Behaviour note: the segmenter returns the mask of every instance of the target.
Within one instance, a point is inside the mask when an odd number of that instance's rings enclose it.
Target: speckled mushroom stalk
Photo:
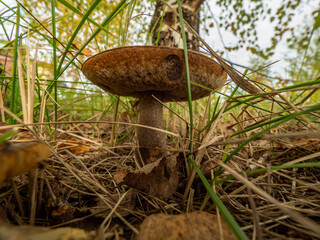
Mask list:
[[[138,127],[137,130],[137,138],[139,142],[139,153],[142,159],[148,163],[153,162],[163,156],[165,156],[165,149],[167,148],[166,135],[164,132],[159,131],[148,128]],[[139,97],[139,103],[138,110],[139,124],[142,125],[149,126],[154,128],[163,129],[163,107],[161,103],[155,99],[149,94],[145,94]]]
[[[176,101],[188,101],[188,96],[187,91],[183,49],[167,47],[147,46],[133,46],[113,49],[100,53],[88,59],[82,66],[82,71],[86,77],[88,79],[107,92],[122,96],[130,96],[139,98],[138,115],[139,113],[139,124],[161,129],[163,128],[163,113],[162,104],[152,97],[153,95],[163,102]],[[191,81],[207,87],[214,90],[218,89],[226,82],[226,73],[219,64],[207,56],[201,53],[193,51],[188,51],[190,75]],[[166,155],[166,136],[163,132],[141,127],[137,127],[137,135],[141,157],[145,163],[150,163],[155,161],[161,157]],[[191,90],[193,100],[207,96],[211,93],[204,88],[192,85]]]

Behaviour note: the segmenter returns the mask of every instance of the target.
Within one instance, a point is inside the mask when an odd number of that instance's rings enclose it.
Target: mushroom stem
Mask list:
[[[166,134],[162,132],[142,127],[137,127],[137,136],[139,144],[139,149],[142,160],[146,163],[150,163],[155,161],[161,157],[165,156],[165,151],[162,149],[166,149]],[[139,124],[161,129],[163,128],[163,109],[162,104],[153,98],[151,94],[145,94],[139,98]]]

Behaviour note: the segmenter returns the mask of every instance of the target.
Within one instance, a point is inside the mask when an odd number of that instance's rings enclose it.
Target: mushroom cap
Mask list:
[[[183,49],[167,47],[151,46],[130,46],[112,49],[99,53],[88,59],[84,63],[82,67],[82,71],[86,78],[104,90],[113,94],[124,96],[140,97],[146,94],[153,94],[162,101],[166,102],[171,101],[188,101],[184,54]],[[225,83],[227,76],[222,67],[215,61],[204,54],[199,52],[188,50],[188,56],[190,75],[190,80],[213,90],[217,90]],[[193,100],[201,98],[209,95],[210,91],[198,86],[191,84],[191,92]]]

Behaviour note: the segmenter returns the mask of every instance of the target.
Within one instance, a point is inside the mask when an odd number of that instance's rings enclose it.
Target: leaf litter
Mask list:
[[[71,132],[64,126],[62,131],[57,132],[54,140],[45,139],[51,147],[52,156],[46,162],[46,168],[37,170],[37,174],[32,174],[26,166],[23,172],[0,185],[0,211],[3,221],[18,225],[30,223],[33,214],[37,226],[42,228],[27,226],[19,227],[0,223],[1,229],[7,232],[15,231],[11,239],[20,232],[30,231],[39,234],[52,231],[49,227],[55,227],[57,231],[64,229],[76,239],[128,239],[137,238],[143,239],[144,235],[165,233],[164,225],[171,225],[170,221],[181,223],[174,233],[184,233],[200,234],[204,232],[205,223],[195,228],[192,224],[183,222],[191,211],[190,221],[200,222],[207,218],[201,216],[211,214],[209,218],[215,218],[213,225],[224,222],[212,201],[203,201],[206,197],[206,191],[197,175],[192,182],[184,204],[182,199],[190,177],[185,160],[189,153],[183,140],[174,138],[169,143],[168,150],[172,149],[172,154],[159,160],[152,165],[143,167],[136,161],[134,150],[137,146],[130,124],[120,128],[123,135],[128,130],[128,135],[117,142],[116,146],[108,147],[100,145],[110,139],[112,124],[106,124],[104,131],[92,138],[92,125],[88,123],[81,123],[76,130],[70,126]],[[273,169],[273,166],[280,166],[305,162],[319,162],[320,141],[319,137],[298,134],[305,126],[300,121],[286,129],[279,129],[269,134],[277,137],[253,141],[236,154],[226,165],[240,173],[247,172],[247,180],[284,205],[310,219],[319,224],[320,209],[319,186],[320,172],[319,167],[304,167]],[[269,239],[291,237],[297,239],[317,238],[301,224],[279,210],[278,206],[257,193],[250,191],[247,185],[236,179],[226,169],[221,172],[220,180],[214,187],[215,191],[249,237],[259,233],[263,239]],[[209,182],[219,167],[219,161],[223,158],[225,151],[232,152],[241,142],[228,142],[229,138],[240,125],[244,128],[243,124],[251,125],[250,121],[233,124],[221,119],[212,134],[216,140],[209,143],[196,143],[195,147],[204,146],[199,165]],[[35,206],[31,209],[29,198],[30,186],[35,193]],[[19,142],[19,133],[23,142],[27,140],[20,132],[10,140],[11,144]],[[149,227],[150,223],[161,221],[165,219],[166,224],[159,224],[159,229]],[[232,140],[242,140],[254,133],[249,132]],[[215,230],[218,235],[222,233],[221,226]],[[164,186],[150,191],[150,186]],[[288,131],[297,134],[292,136],[286,135]],[[238,120],[245,116],[245,111],[242,116],[238,116]],[[193,212],[201,208],[203,212]],[[264,167],[265,171],[256,171]],[[158,197],[159,192],[164,197]],[[65,147],[60,146],[64,141]]]

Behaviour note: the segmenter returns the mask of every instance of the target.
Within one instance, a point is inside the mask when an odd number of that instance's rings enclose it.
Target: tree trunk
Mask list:
[[[165,6],[165,12],[163,16],[163,21],[160,28],[161,16],[162,18],[163,10],[164,5],[162,1],[158,0],[156,4],[156,8],[151,23],[150,29],[153,29],[152,36],[152,44],[161,46],[176,47],[182,48],[183,46],[181,34],[181,30],[179,17],[178,12],[178,5],[176,0],[170,0],[167,2],[173,9],[177,14],[176,14],[167,6]],[[199,29],[199,9],[204,0],[182,0],[181,2],[183,15],[184,18],[198,33]],[[185,28],[186,32],[187,44],[187,49],[198,50],[198,45],[197,38]]]

